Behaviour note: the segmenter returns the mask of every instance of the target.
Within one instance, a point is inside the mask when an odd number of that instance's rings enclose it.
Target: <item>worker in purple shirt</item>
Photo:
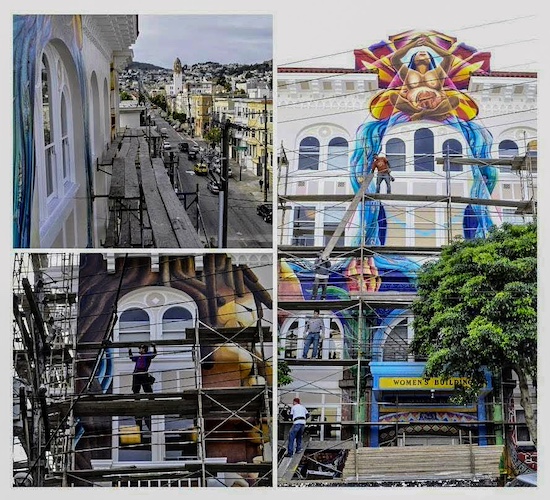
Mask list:
[[[157,354],[156,346],[152,344],[153,352],[149,352],[148,345],[143,344],[139,346],[139,355],[134,356],[130,347],[128,353],[131,360],[135,363],[132,381],[132,392],[135,394],[139,393],[143,386],[143,393],[153,393],[152,385],[155,379],[148,372],[152,360]],[[149,416],[144,417],[136,416],[135,420],[141,431],[143,427],[143,419],[151,432],[151,417]]]

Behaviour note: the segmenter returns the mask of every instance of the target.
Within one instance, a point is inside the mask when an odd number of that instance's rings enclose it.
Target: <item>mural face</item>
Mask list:
[[[453,38],[434,31],[420,33],[409,31],[392,37],[366,49],[355,51],[356,70],[373,69],[378,71],[380,87],[385,89],[370,100],[369,109],[371,117],[357,129],[357,147],[353,154],[351,164],[352,183],[355,193],[359,190],[364,176],[369,172],[374,155],[379,153],[384,138],[395,126],[413,121],[426,120],[454,128],[463,135],[468,146],[467,156],[478,158],[489,158],[492,144],[492,137],[489,131],[475,121],[479,109],[474,100],[463,92],[468,86],[470,74],[476,71],[489,71],[489,54],[478,52]],[[385,241],[385,226],[379,222],[385,220],[384,209],[381,202],[369,201],[362,206],[358,215],[357,227],[364,228],[356,234],[356,243],[383,245]],[[463,232],[466,239],[485,236],[489,228],[494,224],[487,207],[469,204],[463,212]],[[472,198],[490,198],[496,183],[498,172],[496,167],[471,165],[472,185],[470,194]],[[367,190],[371,193],[375,191],[374,180]]]
[[[369,101],[369,115],[366,121],[358,127],[355,142],[357,146],[351,157],[351,182],[355,193],[359,190],[365,176],[370,172],[374,156],[379,153],[386,136],[393,128],[406,123],[424,121],[453,128],[462,134],[468,147],[465,155],[480,158],[489,158],[492,142],[491,134],[482,126],[476,123],[478,108],[474,100],[465,93],[472,73],[476,71],[489,71],[489,54],[480,52],[457,41],[453,38],[434,31],[420,32],[409,31],[391,37],[365,49],[355,51],[356,70],[377,70],[381,91]],[[327,287],[327,299],[348,299],[360,292],[415,291],[415,277],[422,260],[396,255],[383,255],[377,254],[364,259],[344,258],[332,262]],[[386,245],[389,228],[387,222],[388,216],[382,200],[368,200],[360,205],[347,230],[357,228],[352,236],[352,245]],[[311,260],[283,259],[279,262],[279,300],[311,300],[314,286],[314,265]],[[464,238],[484,237],[493,222],[486,206],[467,205],[462,215]],[[495,167],[472,165],[471,198],[489,198],[495,186],[498,171]],[[396,318],[397,310],[378,310],[374,322],[375,326],[387,325]],[[354,319],[341,318],[351,333],[357,326]],[[374,178],[366,190],[373,194],[376,188]]]

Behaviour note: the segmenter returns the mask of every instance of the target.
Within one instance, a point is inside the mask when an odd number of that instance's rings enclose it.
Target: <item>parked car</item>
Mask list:
[[[220,184],[216,181],[214,180],[210,180],[207,185],[208,190],[213,193],[215,194],[219,194],[221,188]]]
[[[261,216],[265,222],[270,223],[272,223],[272,205],[270,204],[265,203],[257,206],[257,214]]]
[[[178,146],[180,151],[183,152],[189,152],[189,143],[185,142],[180,142]]]
[[[216,164],[213,169],[216,174],[221,175],[221,165],[217,164]],[[231,166],[228,166],[228,177],[232,177],[232,171]]]
[[[513,479],[505,484],[505,487],[537,487],[537,473],[535,472],[533,473],[529,473],[521,474],[517,476]]]
[[[198,157],[199,150],[198,146],[191,146],[189,149],[188,154],[188,160],[195,159]]]
[[[206,175],[208,172],[208,166],[204,163],[198,163],[194,165],[194,173],[197,175]]]

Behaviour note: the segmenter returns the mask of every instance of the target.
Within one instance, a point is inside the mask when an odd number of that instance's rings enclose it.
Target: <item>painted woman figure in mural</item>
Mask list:
[[[390,96],[390,102],[398,109],[409,115],[411,120],[430,119],[442,119],[459,105],[459,98],[454,95],[448,95],[443,91],[444,83],[453,60],[453,55],[435,44],[428,37],[420,35],[415,37],[395,52],[391,58],[391,62],[404,84],[399,92]],[[437,66],[430,52],[424,50],[416,52],[411,58],[408,66],[403,62],[403,58],[412,47],[428,47],[442,57],[441,63]]]

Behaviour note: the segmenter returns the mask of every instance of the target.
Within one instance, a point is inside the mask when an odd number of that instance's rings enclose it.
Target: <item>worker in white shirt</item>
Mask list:
[[[302,440],[305,429],[306,421],[309,416],[307,409],[301,404],[299,398],[293,398],[293,405],[290,412],[292,417],[293,423],[289,434],[287,454],[284,456],[292,457],[294,453],[294,444],[296,444],[296,453],[302,452]]]

